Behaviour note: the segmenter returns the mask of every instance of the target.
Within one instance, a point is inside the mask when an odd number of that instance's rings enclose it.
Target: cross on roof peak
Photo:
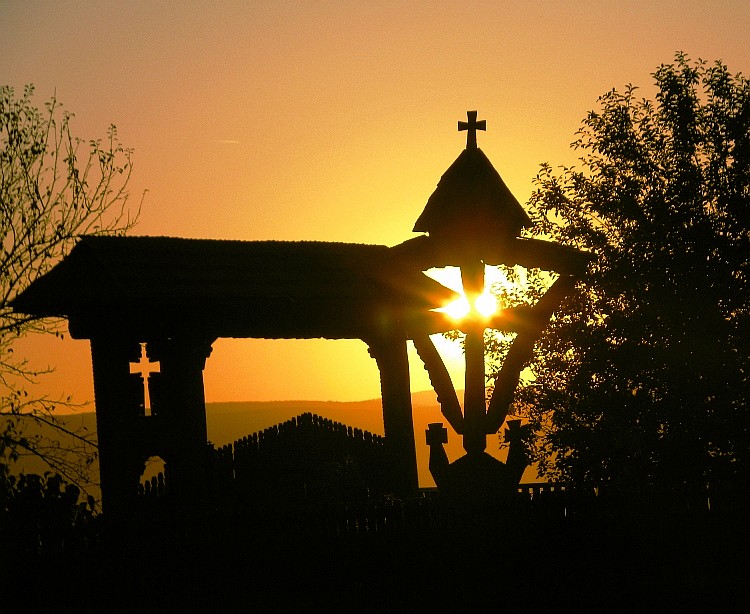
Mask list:
[[[486,120],[477,121],[477,111],[467,111],[468,122],[458,121],[458,131],[467,131],[467,140],[466,149],[477,149],[476,130],[486,130]]]

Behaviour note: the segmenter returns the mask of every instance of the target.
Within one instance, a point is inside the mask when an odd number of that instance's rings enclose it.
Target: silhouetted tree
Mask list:
[[[61,322],[13,313],[10,302],[33,281],[48,271],[73,245],[77,237],[83,234],[122,234],[133,226],[141,209],[131,215],[127,207],[128,194],[126,189],[131,173],[131,152],[120,144],[115,126],[110,126],[106,140],[85,143],[71,134],[70,123],[72,116],[52,97],[41,110],[33,104],[34,86],[25,87],[22,96],[16,97],[13,87],[1,86],[0,91],[0,295],[0,489],[9,488],[8,465],[22,455],[33,455],[41,458],[69,481],[79,480],[81,463],[91,462],[95,449],[83,434],[67,431],[52,413],[56,406],[72,403],[70,399],[55,399],[30,393],[30,386],[49,369],[38,368],[14,353],[14,343],[23,335],[42,332],[62,335]],[[39,434],[39,425],[65,431],[65,440],[83,444],[72,448]]]
[[[533,453],[548,477],[590,481],[617,481],[632,485],[676,483],[698,484],[728,476],[747,475],[750,449],[750,414],[748,410],[748,374],[750,367],[750,80],[741,74],[731,74],[722,62],[693,61],[680,52],[673,63],[660,66],[653,75],[656,87],[655,100],[639,98],[636,86],[610,91],[598,99],[598,109],[588,114],[572,146],[581,152],[580,164],[555,173],[548,164],[541,167],[530,203],[538,235],[593,252],[597,256],[538,344],[538,352],[531,366],[535,379],[518,391],[516,411],[525,413],[541,435]]]

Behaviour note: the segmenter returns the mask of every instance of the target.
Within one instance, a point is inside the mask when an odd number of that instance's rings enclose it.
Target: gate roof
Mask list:
[[[68,317],[72,337],[89,338],[97,334],[121,334],[142,339],[189,333],[213,337],[298,338],[360,338],[384,332],[378,329],[407,311],[432,308],[454,297],[454,293],[411,267],[400,266],[395,253],[388,246],[324,242],[236,241],[151,237],[110,237],[84,236],[65,259],[32,284],[11,303],[15,311],[38,316]]]

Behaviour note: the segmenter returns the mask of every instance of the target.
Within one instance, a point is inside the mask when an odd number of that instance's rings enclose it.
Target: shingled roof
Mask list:
[[[428,308],[449,297],[446,289],[424,275],[401,274],[394,268],[388,246],[322,242],[244,241],[201,240],[166,237],[104,237],[88,236],[81,238],[69,255],[46,275],[37,280],[11,303],[15,311],[40,316],[59,316],[69,318],[71,335],[85,338],[107,330],[113,333],[137,334],[144,338],[192,331],[208,336],[290,338],[298,337],[361,338],[378,319],[378,312]]]
[[[483,238],[492,239],[518,236],[522,228],[531,226],[531,220],[480,148],[465,148],[443,175],[414,226],[414,232],[425,232],[433,236]]]

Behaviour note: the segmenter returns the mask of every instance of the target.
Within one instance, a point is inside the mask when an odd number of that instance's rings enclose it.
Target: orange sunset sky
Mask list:
[[[411,229],[442,174],[463,149],[466,135],[457,133],[455,124],[474,108],[487,123],[487,133],[478,133],[479,144],[521,204],[527,202],[539,164],[575,164],[576,156],[569,146],[582,119],[606,90],[632,83],[651,96],[651,73],[680,49],[694,59],[723,60],[733,72],[750,73],[750,3],[746,0],[555,1],[349,2],[282,1],[60,2],[0,0],[0,82],[18,88],[35,83],[39,105],[54,94],[74,114],[73,133],[85,139],[103,137],[110,122],[117,125],[122,143],[134,149],[135,168],[130,188],[133,207],[147,189],[141,220],[134,234],[245,240],[319,240],[394,245],[412,237]],[[376,365],[360,341],[296,341],[218,340],[205,370],[206,399],[212,401],[308,399],[350,401],[380,396]],[[43,384],[51,394],[72,393],[79,402],[93,399],[88,342],[45,338],[27,340],[20,346],[37,366],[52,365],[57,369]],[[430,386],[418,357],[412,356],[413,390]],[[461,377],[455,351],[450,361],[455,377]]]

